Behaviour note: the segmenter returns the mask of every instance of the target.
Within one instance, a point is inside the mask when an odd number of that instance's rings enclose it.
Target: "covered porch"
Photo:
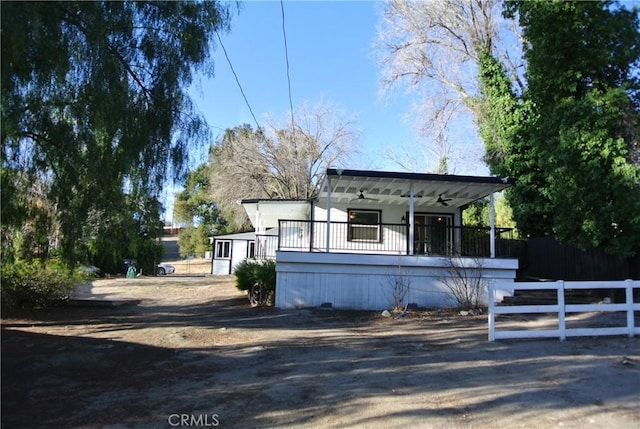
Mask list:
[[[278,246],[279,251],[336,252],[406,255],[425,255],[485,257],[508,257],[512,254],[509,248],[509,240],[514,238],[514,230],[495,225],[494,194],[510,186],[514,180],[506,178],[351,170],[328,169],[317,198],[308,202],[308,216],[278,217]],[[470,227],[462,225],[462,211],[474,202],[489,195],[489,226]]]

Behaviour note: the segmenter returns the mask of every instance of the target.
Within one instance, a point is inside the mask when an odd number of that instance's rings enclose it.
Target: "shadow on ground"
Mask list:
[[[171,414],[216,415],[221,427],[509,427],[521,426],[554,427],[563,422],[565,427],[616,423],[633,428],[640,418],[640,340],[620,337],[590,339],[486,342],[486,318],[433,317],[382,320],[376,313],[312,310],[281,311],[269,308],[251,309],[243,297],[210,300],[202,303],[113,308],[60,308],[31,312],[11,312],[2,314],[2,428],[93,428],[112,427],[145,428],[172,427],[167,420]],[[160,347],[96,336],[119,332],[143,333],[152,328],[188,336],[193,329],[213,334],[198,342],[186,340],[182,347]],[[82,335],[72,334],[79,325],[85,328]],[[52,334],[69,329],[69,335]]]

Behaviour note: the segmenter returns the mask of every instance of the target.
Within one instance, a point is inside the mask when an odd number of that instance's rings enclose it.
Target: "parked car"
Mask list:
[[[171,265],[167,264],[158,264],[157,269],[157,275],[164,275],[171,274],[175,272],[175,267]]]

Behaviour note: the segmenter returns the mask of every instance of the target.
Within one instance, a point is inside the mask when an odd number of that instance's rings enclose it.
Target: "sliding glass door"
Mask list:
[[[449,255],[452,251],[453,239],[453,230],[452,226],[453,220],[453,215],[433,214],[419,214],[414,214],[414,248],[415,254]]]

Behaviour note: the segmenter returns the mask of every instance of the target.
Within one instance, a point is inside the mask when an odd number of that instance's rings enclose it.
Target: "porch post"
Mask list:
[[[413,184],[410,184],[409,197],[409,251],[409,255],[414,255],[414,235],[415,237],[414,230],[414,195]]]
[[[313,200],[310,200],[310,223],[309,236],[310,234],[309,241],[309,252],[313,252],[315,237],[315,220],[314,205]]]
[[[495,249],[495,212],[494,195],[492,192],[489,197],[490,207],[489,217],[490,223],[490,258],[496,258]]]
[[[331,179],[332,178],[328,177],[327,184],[327,209],[326,224],[327,222],[326,229],[326,252],[329,253],[330,251],[330,236],[331,214],[331,192],[332,188],[331,183]]]
[[[265,244],[263,235],[264,233],[264,229],[260,212],[260,203],[259,200],[256,204],[256,220],[255,235],[256,233],[255,242],[255,254],[261,255],[256,259],[265,259],[267,251]],[[280,236],[280,231],[278,233]]]

